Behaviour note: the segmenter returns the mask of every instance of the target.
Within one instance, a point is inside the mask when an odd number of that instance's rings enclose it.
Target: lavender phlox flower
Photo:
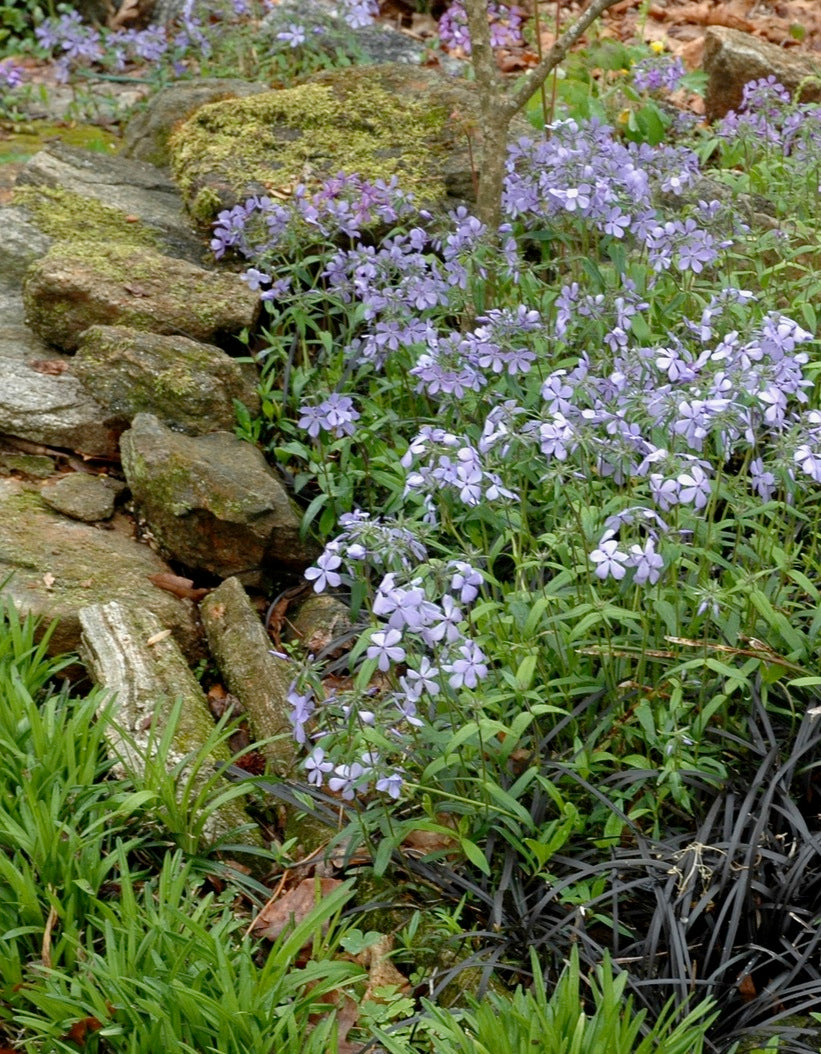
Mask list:
[[[646,539],[644,545],[634,544],[629,548],[628,559],[629,565],[634,568],[634,575],[633,580],[638,586],[647,583],[653,585],[659,580],[664,564],[663,557],[655,550],[655,540],[651,537]]]
[[[343,17],[350,27],[354,29],[363,28],[372,24],[379,14],[379,6],[377,0],[340,0]]]
[[[653,500],[662,511],[666,511],[678,503],[681,486],[677,478],[666,477],[661,473],[649,473],[648,478],[648,483]]]
[[[490,21],[490,39],[491,47],[518,47],[523,44],[522,27],[526,12],[515,4],[509,5],[489,0],[488,5],[488,17]],[[440,41],[450,49],[461,48],[468,56],[471,52],[471,44],[466,13],[462,0],[453,0],[439,19],[438,31]]]
[[[293,23],[284,29],[276,34],[276,38],[282,42],[287,44],[293,49],[297,48],[304,44],[307,38],[305,27],[295,23]]]
[[[453,644],[465,637],[460,628],[464,620],[464,615],[451,596],[447,595],[442,598],[441,608],[436,619],[421,631],[422,639],[430,646],[439,643]]]
[[[439,669],[424,655],[418,662],[418,669],[409,666],[404,676],[400,677],[400,685],[405,693],[405,698],[415,704],[425,695],[432,697],[436,696],[440,693]],[[404,716],[413,724],[421,725],[421,721],[411,719],[406,711],[402,710]]]
[[[769,501],[773,496],[776,490],[776,478],[774,474],[765,467],[761,458],[755,458],[750,461],[749,468],[749,473],[750,483],[754,491],[765,501]]]
[[[809,440],[798,445],[795,450],[793,457],[795,463],[805,475],[809,476],[815,483],[821,483],[821,446],[820,437],[817,433],[814,437],[814,442]]]
[[[335,588],[339,586],[342,580],[337,570],[342,565],[342,559],[337,550],[338,546],[334,541],[328,543],[314,565],[306,569],[303,576],[309,581],[313,581],[313,590],[317,593],[321,593],[327,588]]]
[[[322,430],[330,432],[337,438],[354,435],[356,422],[361,416],[354,407],[352,397],[334,392],[316,406],[306,404],[300,407],[299,427],[305,428],[311,438],[317,438]]]
[[[10,90],[20,86],[26,80],[26,70],[14,62],[13,59],[8,58],[0,61],[0,85]]]
[[[366,654],[367,659],[376,660],[378,669],[384,673],[388,671],[393,663],[401,663],[405,658],[405,649],[401,646],[402,632],[393,628],[376,631],[371,634],[370,641]]]
[[[373,613],[387,620],[388,626],[401,631],[407,629],[415,632],[419,632],[436,620],[439,613],[439,607],[426,599],[424,591],[418,584],[413,584],[409,587],[403,587],[395,584],[396,574],[391,572],[384,576],[375,596],[372,606]]]
[[[449,674],[448,683],[454,689],[465,687],[472,689],[476,688],[481,680],[487,677],[488,673],[487,658],[477,643],[471,640],[467,640],[457,648],[457,657],[442,666],[443,672]]]
[[[550,420],[530,424],[525,427],[525,434],[532,434],[535,430],[541,451],[546,457],[555,459],[561,462],[565,461],[578,445],[576,429],[571,422],[562,412],[551,413]]]
[[[631,506],[618,513],[613,514],[606,519],[604,525],[606,529],[614,534],[623,526],[638,523],[653,531],[657,528],[664,532],[669,531],[669,526],[655,510],[640,506]]]
[[[378,792],[388,794],[392,799],[397,800],[401,794],[404,781],[402,773],[398,771],[393,771],[388,774],[379,778],[376,782],[375,788]]]
[[[310,688],[304,692],[299,692],[295,681],[292,681],[286,696],[290,709],[288,716],[294,730],[294,739],[299,744],[304,744],[306,740],[305,726],[315,711],[316,707],[313,692]]]
[[[678,502],[682,505],[691,505],[697,510],[705,508],[709,501],[712,491],[710,479],[705,470],[710,468],[708,462],[694,460],[689,469],[679,474],[677,480],[679,485]]]
[[[326,759],[324,750],[320,747],[316,746],[308,757],[304,760],[304,767],[308,773],[308,783],[318,787],[322,786],[324,781],[324,777],[334,769],[333,763]]]
[[[619,549],[619,542],[614,536],[614,531],[606,530],[602,536],[597,547],[589,554],[589,559],[595,566],[594,573],[599,579],[604,580],[610,577],[618,581],[624,578],[628,566],[629,555]]]
[[[448,568],[453,570],[449,588],[463,604],[472,603],[478,596],[479,590],[484,583],[484,578],[481,572],[465,561],[449,561]]]
[[[659,55],[643,59],[632,68],[632,77],[635,88],[641,92],[659,92],[664,91],[670,93],[676,91],[686,73],[684,65],[680,57],[668,55]]]
[[[283,299],[292,292],[290,275],[273,281],[269,289],[261,292],[260,297],[261,301],[271,302]]]
[[[333,775],[328,780],[328,789],[335,793],[340,793],[344,800],[352,801],[357,792],[362,792],[370,774],[371,770],[357,762],[333,766]]]
[[[258,291],[263,283],[267,283],[271,281],[271,276],[266,273],[252,267],[245,270],[240,277],[248,286],[251,291]]]

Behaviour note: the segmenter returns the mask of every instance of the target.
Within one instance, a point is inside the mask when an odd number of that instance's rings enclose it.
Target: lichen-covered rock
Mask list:
[[[810,102],[821,100],[821,63],[806,56],[786,50],[750,34],[724,27],[714,26],[706,29],[703,64],[708,77],[705,95],[705,110],[708,120],[718,120],[741,105],[743,87],[747,82],[772,75],[793,93],[802,84],[801,101]]]
[[[288,639],[300,642],[305,653],[318,655],[333,647],[336,642],[340,642],[343,647],[350,644],[352,625],[348,606],[331,594],[311,594],[301,602],[294,613],[288,612]]]
[[[481,166],[481,146],[476,128],[477,102],[471,84],[430,70],[398,63],[323,72],[300,86],[203,106],[170,138],[172,172],[196,221],[207,225],[219,211],[255,194],[279,191],[289,193],[297,183],[316,183],[343,170],[370,179],[397,177],[403,189],[415,192],[418,202],[437,203],[450,198],[470,198],[473,194],[473,165]]]
[[[82,472],[73,472],[62,476],[41,488],[41,495],[46,503],[52,508],[73,519],[91,523],[110,519],[114,513],[116,499],[120,486],[114,481],[107,478]]]
[[[83,333],[70,368],[110,416],[126,426],[138,412],[152,413],[167,425],[193,434],[232,429],[236,420],[234,400],[241,402],[254,414],[260,406],[255,387],[256,374],[252,367],[239,363],[217,347],[179,336],[165,336],[124,327],[92,326]]]
[[[122,465],[134,500],[155,538],[168,554],[189,568],[206,571],[224,578],[238,574],[246,584],[261,582],[276,563],[300,570],[316,556],[315,548],[299,539],[300,514],[257,448],[224,431],[192,438],[172,431],[150,414],[136,415],[131,428],[121,438]]]
[[[89,605],[117,599],[152,611],[192,662],[200,659],[203,650],[192,603],[153,586],[148,576],[170,572],[167,564],[147,546],[139,543],[120,529],[106,531],[61,516],[47,506],[37,488],[14,479],[0,479],[0,579],[3,594],[9,596],[20,611],[41,617],[47,622],[58,621],[49,645],[54,654],[77,651],[80,637],[79,610]]]
[[[24,280],[23,295],[29,327],[42,339],[70,352],[77,348],[80,334],[93,325],[121,325],[163,334],[181,334],[206,343],[216,343],[254,324],[259,311],[259,297],[236,274],[209,272],[183,260],[168,257],[150,249],[112,243],[63,241],[55,243],[46,255],[31,265]]]
[[[261,748],[279,776],[285,777],[293,774],[295,747],[287,697],[293,676],[293,663],[272,653],[270,639],[239,580],[231,576],[201,602],[200,611],[210,650],[228,689],[239,701],[249,720],[255,738],[266,741]]]
[[[132,116],[126,127],[123,141],[122,156],[162,167],[169,164],[168,139],[173,130],[205,104],[262,93],[267,90],[267,85],[234,78],[202,78],[177,82],[167,85],[149,99],[147,103]]]
[[[54,142],[27,161],[17,180],[14,200],[28,208],[43,231],[60,240],[103,238],[154,245],[163,253],[201,263],[207,251],[205,242],[195,234],[185,214],[179,191],[168,175],[151,165],[116,155],[108,155]]]
[[[0,354],[0,432],[30,441],[72,450],[89,455],[114,456],[117,451],[117,434],[105,424],[105,413],[77,379],[66,372],[51,374],[37,367],[37,363]],[[56,361],[54,368],[63,365]]]
[[[230,762],[230,753],[225,742],[214,743],[214,724],[201,688],[173,639],[164,634],[162,625],[150,611],[116,601],[84,607],[79,616],[82,629],[81,654],[96,683],[106,690],[103,706],[114,719],[106,724],[106,736],[112,753],[130,773],[144,777],[147,766],[158,757],[160,744],[171,722],[170,747],[161,759],[175,776],[179,803],[184,810],[211,782],[213,798],[224,788],[214,782],[214,766]],[[186,850],[195,852],[200,841],[209,843],[242,827],[248,828],[245,836],[251,844],[260,845],[259,831],[249,823],[248,815],[237,801],[230,801],[200,816],[192,815],[173,834],[193,836]]]

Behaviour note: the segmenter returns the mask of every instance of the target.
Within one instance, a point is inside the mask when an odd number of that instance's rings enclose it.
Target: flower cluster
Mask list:
[[[672,93],[678,89],[683,78],[686,74],[686,70],[680,57],[659,54],[642,60],[633,66],[632,71],[633,84],[638,91],[654,93],[661,92]]]
[[[326,691],[317,683],[300,686],[296,678],[289,692],[290,717],[297,743],[319,740],[305,761],[309,781],[321,787],[327,778],[327,786],[347,799],[368,793],[373,782],[377,791],[398,798],[402,787],[402,760],[414,733],[428,721],[440,719],[440,704],[463,689],[474,690],[489,674],[488,660],[478,643],[468,635],[466,606],[477,600],[484,576],[467,561],[455,560],[442,565],[422,564],[382,574],[369,607],[378,624],[367,631],[365,658],[381,676],[381,687],[373,689],[364,697],[359,693],[334,689]],[[333,760],[334,734],[353,723],[359,730],[377,727],[391,745],[391,751],[367,749],[357,760],[337,763]],[[326,548],[315,568],[315,584],[337,585],[342,576],[329,568],[342,566],[341,543],[337,539]],[[360,562],[366,559],[365,553],[357,553]]]
[[[0,84],[7,89],[13,89],[18,87],[24,83],[26,79],[26,72],[24,68],[16,63],[11,59],[5,59],[0,62]]]
[[[489,0],[488,7],[491,46],[495,48],[512,48],[521,47],[524,43],[522,29],[528,13],[516,4],[506,4],[493,0]],[[472,51],[466,12],[460,0],[454,0],[439,19],[439,37],[442,44],[451,49],[459,48],[468,56]]]
[[[731,110],[718,125],[718,135],[729,141],[747,141],[759,148],[765,144],[777,147],[785,157],[795,155],[802,160],[811,154],[817,160],[821,152],[821,104],[793,104],[789,92],[774,76],[748,82],[744,87],[739,111]]]

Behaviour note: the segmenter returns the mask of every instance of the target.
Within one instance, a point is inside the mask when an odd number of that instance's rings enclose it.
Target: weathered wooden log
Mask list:
[[[235,577],[229,577],[201,602],[200,611],[211,653],[217,664],[228,689],[239,701],[245,711],[255,738],[265,741],[261,748],[278,776],[287,777],[293,774],[296,752],[287,694],[294,675],[294,666],[288,661],[271,653],[272,644],[240,581]]]
[[[151,612],[113,601],[84,607],[79,613],[82,634],[80,652],[94,681],[106,691],[101,710],[111,708],[112,721],[107,726],[106,735],[112,754],[119,758],[125,770],[138,776],[145,772],[146,763],[154,759],[171,720],[175,719],[170,748],[164,758],[169,771],[190,757],[193,767],[184,765],[177,781],[180,798],[190,775],[194,794],[214,775],[216,764],[229,762],[231,755],[225,742],[213,746],[207,762],[198,766],[194,761],[215,731],[204,693],[172,637]],[[248,815],[235,799],[219,806],[202,824],[203,841],[212,842],[249,823]],[[256,827],[240,836],[251,845],[262,844]]]

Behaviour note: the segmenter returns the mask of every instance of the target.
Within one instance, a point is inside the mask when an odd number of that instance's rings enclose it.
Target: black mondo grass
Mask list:
[[[526,873],[512,839],[490,832],[485,849],[493,864],[489,877],[438,863],[404,860],[404,866],[447,898],[465,898],[481,922],[467,937],[471,952],[435,979],[434,997],[467,968],[481,970],[480,995],[494,973],[515,983],[531,976],[528,955],[534,948],[551,983],[557,978],[572,946],[577,948],[582,968],[592,970],[609,954],[615,967],[628,973],[627,993],[656,1020],[672,997],[682,1015],[707,996],[721,1009],[706,1036],[705,1049],[719,1054],[732,1050],[736,1042],[777,1035],[782,1053],[817,1054],[821,1040],[808,1024],[809,1014],[821,1008],[821,803],[816,770],[821,754],[821,708],[810,705],[790,739],[776,729],[756,692],[746,742],[747,769],[732,776],[720,790],[695,786],[693,799],[702,803],[693,827],[651,840],[631,825],[633,844],[604,850],[582,844],[549,859],[550,877]],[[530,808],[536,821],[546,804],[535,794]],[[584,790],[594,798],[602,792],[575,776]]]

